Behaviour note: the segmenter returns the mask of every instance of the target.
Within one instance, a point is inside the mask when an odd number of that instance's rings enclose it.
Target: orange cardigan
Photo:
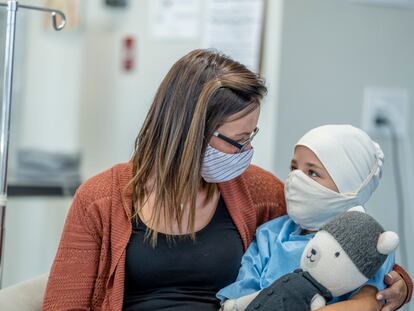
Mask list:
[[[125,250],[131,234],[132,189],[127,187],[127,183],[132,179],[132,167],[129,163],[118,165],[86,181],[77,191],[71,207],[68,213],[57,253],[51,270],[43,304],[43,310],[121,310],[123,302],[124,282]],[[266,221],[286,213],[283,187],[283,183],[271,174],[255,166],[250,166],[248,170],[241,176],[231,181],[219,184],[219,189],[231,216],[242,238],[244,249],[249,245],[258,226]]]
[[[132,163],[123,163],[103,172],[85,182],[77,191],[67,216],[57,253],[50,273],[42,310],[122,310],[124,285],[125,250],[131,234],[132,189],[126,185],[132,178]],[[256,228],[265,221],[286,214],[283,183],[271,174],[253,165],[243,175],[228,182],[219,184],[219,189],[243,242],[245,250],[253,238]],[[404,270],[396,267],[408,284],[410,280]]]

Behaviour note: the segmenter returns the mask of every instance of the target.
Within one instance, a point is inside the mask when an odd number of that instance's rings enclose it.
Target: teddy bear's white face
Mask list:
[[[332,235],[325,231],[319,231],[308,243],[301,257],[301,267],[304,271],[308,271],[312,277],[329,290],[334,297],[340,296],[349,292],[361,286],[368,280],[357,268]]]

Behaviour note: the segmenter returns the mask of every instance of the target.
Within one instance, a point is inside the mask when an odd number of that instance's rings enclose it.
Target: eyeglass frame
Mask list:
[[[238,149],[240,153],[241,152],[245,150],[244,149],[248,144],[252,142],[253,138],[256,136],[259,131],[259,129],[257,126],[253,132],[252,132],[250,137],[245,141],[241,143],[238,142],[222,134],[217,131],[214,132],[213,135],[230,144]]]

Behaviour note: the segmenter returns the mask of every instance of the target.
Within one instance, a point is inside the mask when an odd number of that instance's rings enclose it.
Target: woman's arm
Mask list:
[[[364,286],[348,300],[329,305],[324,307],[317,310],[324,311],[380,311],[383,304],[383,302],[376,300],[377,289],[371,286]]]
[[[88,226],[88,219],[79,195],[76,195],[67,216],[57,253],[51,269],[43,303],[43,310],[91,310],[92,295],[96,279],[100,253],[100,242],[98,238]]]
[[[377,299],[381,301],[386,301],[386,303],[380,311],[391,311],[396,310],[404,304],[408,303],[411,299],[413,288],[413,283],[410,277],[406,271],[402,268],[399,265],[395,264],[392,271],[385,277],[384,281],[389,287],[377,293]]]

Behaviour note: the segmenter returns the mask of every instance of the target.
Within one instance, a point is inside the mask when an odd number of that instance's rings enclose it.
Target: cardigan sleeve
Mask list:
[[[400,266],[397,264],[396,263],[393,267],[393,270],[400,274],[406,284],[407,288],[407,295],[405,300],[404,303],[405,304],[409,303],[411,299],[413,290],[413,282],[411,278],[407,272]]]
[[[284,185],[279,179],[275,177],[275,184],[274,182],[275,192],[276,206],[270,208],[269,216],[270,216],[269,220],[272,219],[282,216],[286,215],[287,214],[286,207],[286,202],[284,192]]]
[[[256,198],[255,197],[256,202],[260,202],[259,207],[257,210],[258,213],[257,216],[258,219],[257,224],[259,226],[264,223],[275,218],[286,215],[286,203],[284,193],[284,184],[278,178],[273,175],[268,174],[267,178],[262,178],[261,182],[265,184],[262,187],[262,191],[256,191],[254,196],[261,196]]]
[[[44,298],[42,310],[92,310],[93,291],[96,279],[100,253],[100,241],[98,236],[91,227],[79,193],[77,193],[67,215],[60,242],[50,273]]]

